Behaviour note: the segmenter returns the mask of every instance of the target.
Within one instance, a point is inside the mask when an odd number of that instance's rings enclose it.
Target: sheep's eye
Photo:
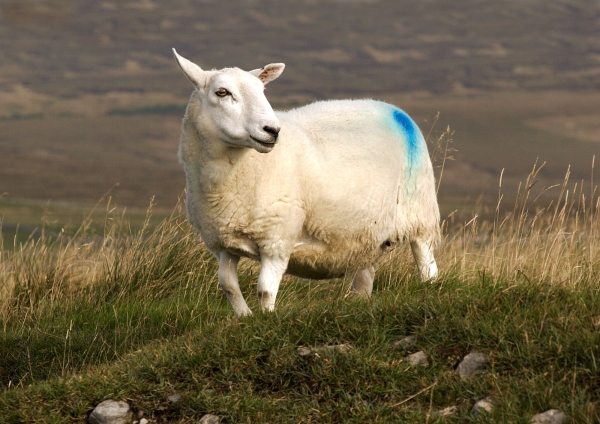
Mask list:
[[[215,93],[216,95],[220,97],[224,97],[232,93],[229,92],[229,91],[223,88],[219,88]]]

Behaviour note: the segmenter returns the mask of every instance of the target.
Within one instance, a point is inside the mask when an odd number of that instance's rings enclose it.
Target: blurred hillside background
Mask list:
[[[274,62],[285,62],[288,67],[280,79],[268,86],[267,96],[275,108],[289,108],[328,98],[374,98],[389,101],[409,112],[427,135],[438,112],[440,117],[431,137],[451,126],[455,160],[447,164],[439,195],[444,214],[480,200],[495,207],[500,175],[503,169],[503,189],[513,187],[525,179],[535,161],[547,163],[539,175],[539,189],[561,182],[570,164],[572,180],[590,179],[593,155],[600,152],[600,2],[588,0],[464,0],[458,3],[440,0],[128,0],[109,1],[77,0],[1,0],[0,5],[0,195],[0,206],[35,201],[89,205],[110,189],[117,206],[146,207],[153,195],[158,208],[171,209],[184,189],[184,174],[176,155],[182,115],[192,87],[172,59],[171,47],[206,69],[236,66],[249,70]]]

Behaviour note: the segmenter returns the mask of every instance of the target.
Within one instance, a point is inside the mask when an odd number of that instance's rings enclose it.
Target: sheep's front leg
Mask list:
[[[289,259],[276,258],[268,257],[261,253],[261,270],[258,278],[257,291],[259,303],[263,311],[273,311],[275,306],[275,302],[280,283],[283,275],[286,271]]]
[[[437,278],[438,270],[436,262],[433,253],[433,248],[432,244],[429,240],[419,239],[415,239],[410,242],[413,255],[420,273],[422,282],[428,281]]]
[[[355,295],[359,296],[363,296],[367,297],[371,295],[373,287],[373,283],[375,274],[375,270],[373,266],[359,271],[355,274],[352,285],[352,290]]]
[[[219,255],[219,263],[218,276],[219,284],[221,288],[227,296],[237,316],[251,315],[252,313],[247,304],[241,292],[238,281],[237,268],[240,257],[223,250]]]

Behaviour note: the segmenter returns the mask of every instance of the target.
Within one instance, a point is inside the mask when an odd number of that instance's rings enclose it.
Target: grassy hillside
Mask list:
[[[115,218],[100,239],[87,239],[85,228],[68,239],[35,239],[13,251],[3,251],[0,264],[0,382],[0,419],[4,422],[80,422],[94,405],[107,398],[126,400],[154,422],[193,422],[209,411],[230,422],[436,422],[428,413],[453,405],[459,410],[443,422],[527,422],[533,414],[552,408],[562,409],[575,422],[596,422],[600,419],[598,353],[600,325],[598,239],[600,225],[597,195],[565,182],[561,195],[549,204],[540,201],[533,173],[513,210],[490,221],[473,220],[444,223],[445,241],[436,254],[443,274],[437,282],[422,285],[406,249],[397,249],[379,265],[373,298],[363,301],[349,297],[349,280],[318,282],[284,278],[275,313],[259,313],[255,293],[256,266],[249,262],[242,263],[241,285],[255,316],[237,320],[216,282],[216,264],[178,210],[154,230],[147,226],[136,232],[124,231]],[[471,380],[461,381],[453,371],[462,357],[474,349],[485,353],[491,362]],[[341,344],[353,346],[348,352],[326,352],[307,357],[298,356],[296,348]],[[471,416],[473,402],[490,395],[495,406],[491,415]],[[430,367],[410,367],[405,355],[422,350],[429,356]],[[393,342],[406,335],[416,335],[416,344],[402,349]],[[175,393],[183,395],[183,402],[170,406],[166,398]]]

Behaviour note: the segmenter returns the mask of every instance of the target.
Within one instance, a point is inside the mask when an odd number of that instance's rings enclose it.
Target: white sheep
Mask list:
[[[180,142],[179,156],[184,165],[187,184],[187,210],[189,221],[200,233],[206,245],[219,261],[218,280],[238,316],[251,314],[238,286],[237,263],[242,255],[261,262],[257,288],[259,303],[263,310],[273,310],[280,282],[284,273],[311,279],[325,279],[353,275],[353,292],[370,296],[375,272],[374,265],[386,250],[400,241],[409,241],[423,281],[438,276],[432,248],[439,236],[439,214],[432,166],[424,139],[416,124],[401,110],[392,105],[372,100],[350,100],[318,102],[292,110],[274,112],[264,94],[264,85],[280,76],[285,65],[278,62],[249,72],[236,68],[207,71],[181,56],[173,49],[178,64],[195,87],[186,110]]]

